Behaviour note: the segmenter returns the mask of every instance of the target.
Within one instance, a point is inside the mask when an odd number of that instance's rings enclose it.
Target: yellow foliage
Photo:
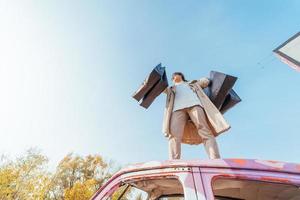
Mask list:
[[[52,184],[50,191],[55,195],[58,200],[59,198],[66,199],[76,199],[81,200],[89,199],[94,193],[111,175],[110,168],[109,164],[104,161],[101,156],[97,155],[89,155],[85,157],[82,157],[71,154],[66,155],[59,164],[53,177]]]
[[[65,200],[89,200],[94,193],[95,191],[95,184],[98,183],[94,180],[88,180],[83,183],[77,182],[76,182],[72,188],[69,188],[65,190],[64,194]]]
[[[14,190],[12,186],[14,184],[14,180],[16,179],[15,175],[15,171],[12,169],[8,167],[7,167],[0,169],[0,199],[11,199],[13,194]]]
[[[47,161],[46,157],[43,156],[31,148],[25,155],[19,158],[15,162],[10,161],[4,164],[0,168],[0,200],[5,200],[18,199],[35,200],[44,199],[42,191],[44,191],[47,185],[47,181],[49,180],[48,175],[44,170],[44,166]]]
[[[13,161],[11,160],[1,163],[2,159],[0,159],[0,200],[88,200],[94,193],[111,175],[109,164],[104,161],[101,156],[97,155],[94,156],[90,155],[85,157],[75,156],[72,154],[65,156],[59,164],[55,172],[51,173],[47,171],[46,165],[48,161],[47,158],[35,150],[31,149],[23,156]]]

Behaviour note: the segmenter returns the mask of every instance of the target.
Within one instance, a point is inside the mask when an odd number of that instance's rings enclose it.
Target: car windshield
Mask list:
[[[183,188],[180,182],[175,178],[158,178],[156,179],[145,179],[130,181],[121,184],[121,186],[107,199],[112,200],[184,200]]]

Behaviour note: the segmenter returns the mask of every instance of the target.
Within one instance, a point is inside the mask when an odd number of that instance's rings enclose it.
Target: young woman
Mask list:
[[[217,143],[215,137],[221,133],[229,129],[230,125],[226,122],[222,115],[206,95],[202,89],[209,85],[209,79],[203,78],[199,80],[187,81],[182,72],[175,72],[172,76],[173,85],[165,90],[167,97],[163,127],[163,131],[169,140],[169,159],[180,159],[181,155],[181,143],[194,144],[198,144],[203,143],[206,151],[210,159],[215,159],[220,158],[220,155]]]

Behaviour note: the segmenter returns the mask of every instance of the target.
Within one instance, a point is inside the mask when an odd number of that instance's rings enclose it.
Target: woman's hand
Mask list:
[[[208,87],[210,83],[210,80],[208,78],[204,77],[205,78],[201,78],[199,81],[201,87],[204,88]]]

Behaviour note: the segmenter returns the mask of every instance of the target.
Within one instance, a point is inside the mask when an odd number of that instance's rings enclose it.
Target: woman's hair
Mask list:
[[[181,76],[183,81],[186,82],[188,81],[186,80],[184,74],[180,72],[174,72],[172,75],[172,80],[175,78],[173,77],[177,75]]]

